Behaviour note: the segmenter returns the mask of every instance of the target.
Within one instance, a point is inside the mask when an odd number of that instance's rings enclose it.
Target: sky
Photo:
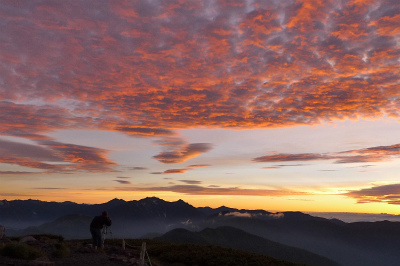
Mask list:
[[[195,206],[229,207],[278,211],[347,212],[400,214],[400,2],[396,0],[228,0],[98,0],[94,1],[2,0],[0,8],[0,199],[37,199],[47,201],[72,201],[80,203],[103,203],[115,198],[134,200],[155,196],[170,201],[181,199]]]

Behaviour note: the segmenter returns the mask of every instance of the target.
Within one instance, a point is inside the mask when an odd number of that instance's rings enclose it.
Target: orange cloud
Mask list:
[[[184,173],[189,170],[193,170],[191,169],[185,168],[187,169],[170,169],[166,170],[161,174],[173,174]]]
[[[380,116],[384,114],[398,115],[396,104],[397,96],[393,81],[398,79],[398,51],[395,38],[398,28],[399,16],[397,2],[390,1],[383,5],[378,2],[352,1],[339,4],[335,1],[322,1],[304,2],[282,1],[278,4],[254,1],[250,12],[248,6],[221,0],[215,7],[192,3],[169,1],[158,6],[150,2],[143,3],[120,0],[110,6],[97,4],[89,8],[81,3],[66,1],[56,4],[41,3],[17,8],[7,4],[10,12],[3,14],[0,19],[9,22],[1,34],[6,41],[0,52],[3,59],[4,86],[8,88],[1,96],[2,103],[19,102],[11,118],[28,108],[38,112],[26,112],[35,124],[27,129],[20,126],[21,134],[9,124],[6,132],[11,135],[44,133],[54,129],[79,127],[107,129],[142,135],[171,135],[170,129],[198,126],[219,127],[274,127],[313,123],[328,119]],[[39,106],[27,104],[30,99],[38,99]],[[51,113],[43,112],[42,102]]]
[[[391,185],[372,186],[374,187],[357,190],[347,192],[347,193],[342,194],[346,196],[357,199],[357,203],[367,203],[380,202],[384,203],[400,205],[400,184],[389,184]]]
[[[171,151],[167,151],[160,153],[160,154],[153,157],[154,158],[163,163],[168,164],[182,163],[192,158],[194,158],[210,150],[211,148],[211,144],[207,143],[192,143],[194,144],[190,144],[182,145],[177,147],[173,150]]]
[[[205,164],[199,164],[197,165],[190,165],[187,167],[192,168],[198,168],[209,167],[213,165]]]
[[[166,170],[161,174],[172,174],[185,173],[186,171],[193,170],[197,168],[199,168],[208,167],[212,165],[203,164],[201,165],[190,165],[186,168],[174,169],[170,169]]]
[[[0,33],[1,44],[0,134],[33,139],[50,140],[45,134],[62,129],[112,130],[136,136],[153,137],[173,137],[177,129],[198,127],[219,128],[261,128],[316,124],[337,119],[373,118],[386,116],[399,117],[399,105],[398,84],[400,72],[398,41],[400,16],[398,3],[394,1],[356,0],[344,2],[333,1],[254,1],[250,4],[221,0],[205,5],[200,1],[185,2],[172,0],[163,2],[117,0],[112,3],[97,2],[90,6],[71,0],[66,0],[58,3],[40,2],[22,6],[7,2],[1,3],[0,24],[5,25]],[[165,163],[183,162],[210,150],[195,143],[165,150],[153,158]],[[57,156],[66,156],[63,160],[77,162],[89,169],[89,158],[66,152],[66,148],[59,147]],[[98,154],[98,159],[109,167],[113,164]]]

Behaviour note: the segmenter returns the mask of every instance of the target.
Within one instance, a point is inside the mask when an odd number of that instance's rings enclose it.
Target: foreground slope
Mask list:
[[[279,260],[266,256],[249,252],[216,246],[208,245],[182,244],[167,243],[162,241],[131,239],[125,242],[130,244],[124,251],[121,246],[122,240],[106,240],[105,245],[104,253],[95,252],[88,246],[91,240],[74,240],[64,241],[61,237],[50,235],[34,235],[29,239],[35,239],[25,243],[20,243],[20,239],[16,238],[4,240],[0,240],[0,266],[11,265],[17,266],[34,265],[43,265],[66,266],[76,265],[95,266],[110,266],[137,265],[139,259],[142,243],[146,241],[147,247],[147,254],[146,259],[147,265],[160,266],[243,266],[308,266],[306,265]],[[14,250],[20,250],[28,248],[35,251],[37,256],[29,258],[21,258],[21,252],[10,252],[12,246]]]
[[[338,266],[339,264],[333,261],[313,253],[301,249],[288,246],[260,237],[232,227],[219,227],[215,229],[207,228],[199,232],[193,232],[183,229],[175,229],[156,239],[178,243],[190,243],[215,245],[249,251],[273,257],[279,259],[293,262],[297,262],[315,266]]]

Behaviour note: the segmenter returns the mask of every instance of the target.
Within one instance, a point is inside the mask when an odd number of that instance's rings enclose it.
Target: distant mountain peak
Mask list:
[[[161,202],[165,202],[165,201],[157,197],[147,197],[138,201],[141,202],[151,202],[156,204]]]
[[[111,200],[107,203],[119,203],[126,202],[126,201],[122,199],[115,198]]]

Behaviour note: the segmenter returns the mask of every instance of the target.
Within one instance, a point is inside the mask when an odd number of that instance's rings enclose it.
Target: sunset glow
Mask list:
[[[0,3],[0,188],[0,199],[37,199],[49,201],[73,201],[81,203],[102,203],[115,198],[130,200],[153,196],[172,201],[182,199],[195,206],[229,207],[283,211],[360,212],[400,214],[400,2],[396,0],[224,1],[174,1],[135,0],[99,1],[6,1]]]

